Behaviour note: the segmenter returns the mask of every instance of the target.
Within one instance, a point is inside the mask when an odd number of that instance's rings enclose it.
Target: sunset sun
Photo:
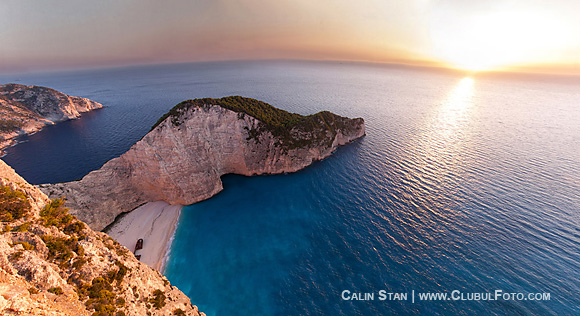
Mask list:
[[[431,37],[434,53],[439,58],[453,68],[472,71],[498,70],[504,67],[524,64],[547,58],[554,57],[555,52],[564,49],[568,41],[566,25],[556,19],[545,14],[541,15],[527,12],[514,12],[504,11],[502,12],[465,16],[459,16],[444,12],[439,12],[431,22]]]

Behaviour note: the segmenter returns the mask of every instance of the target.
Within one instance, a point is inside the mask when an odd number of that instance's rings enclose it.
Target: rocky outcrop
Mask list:
[[[165,201],[171,204],[187,205],[209,198],[222,190],[221,176],[230,173],[250,176],[255,175],[294,172],[328,156],[338,147],[356,139],[366,134],[363,118],[350,119],[327,112],[304,116],[280,110],[257,100],[238,97],[229,97],[221,99],[206,99],[185,101],[178,105],[160,120],[152,130],[123,155],[108,162],[100,169],[92,172],[79,181],[41,186],[42,190],[51,197],[66,196],[68,205],[73,213],[96,230],[100,230],[112,222],[119,213],[130,211],[142,204],[151,201]]]
[[[160,274],[137,260],[131,252],[103,233],[94,231],[67,213],[59,200],[51,201],[39,190],[25,181],[0,159],[0,315],[197,315],[202,315],[186,296]]]
[[[20,135],[33,133],[40,130],[47,125],[51,125],[58,122],[71,119],[78,118],[81,113],[104,107],[99,103],[95,102],[85,98],[70,96],[52,89],[33,85],[29,86],[11,83],[11,84],[0,85],[0,155],[2,150],[14,143],[14,139]]]

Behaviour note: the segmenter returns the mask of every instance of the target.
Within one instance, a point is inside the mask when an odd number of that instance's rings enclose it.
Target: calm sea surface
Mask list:
[[[213,198],[183,209],[165,275],[209,315],[557,315],[580,315],[580,78],[528,76],[471,76],[417,68],[360,64],[293,62],[228,62],[124,68],[75,72],[0,77],[2,83],[13,82],[42,85],[100,102],[107,108],[87,114],[81,119],[62,123],[22,139],[22,143],[8,150],[4,160],[32,183],[59,182],[77,179],[122,153],[143,136],[163,113],[186,98],[240,95],[256,98],[293,112],[309,114],[324,110],[351,117],[364,117],[368,136],[340,149],[329,158],[295,174],[251,178],[232,175],[223,177],[225,190]],[[453,292],[474,293],[514,292],[521,293],[550,293],[550,301],[418,301],[418,292]],[[375,301],[342,301],[341,292],[375,292]],[[378,301],[379,291],[408,293],[408,301]]]

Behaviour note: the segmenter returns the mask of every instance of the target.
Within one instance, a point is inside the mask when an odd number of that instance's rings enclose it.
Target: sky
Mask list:
[[[515,68],[580,73],[580,20],[576,17],[580,9],[580,1],[572,0],[367,0],[363,1],[341,0],[111,0],[88,1],[69,0],[1,0],[0,5],[0,72],[26,72],[59,69],[86,68],[155,63],[249,59],[298,59],[362,61],[435,65],[476,71]]]

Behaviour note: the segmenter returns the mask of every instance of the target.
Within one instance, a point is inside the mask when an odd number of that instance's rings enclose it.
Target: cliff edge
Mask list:
[[[261,101],[236,96],[219,99],[200,99],[184,101],[173,108],[154,125],[152,130],[120,157],[111,160],[79,181],[56,184],[40,185],[41,189],[50,197],[66,196],[71,212],[96,230],[101,230],[113,221],[117,215],[134,209],[140,205],[152,201],[163,201],[173,204],[187,205],[209,198],[222,190],[221,176],[230,173],[250,176],[255,175],[295,172],[318,160],[326,158],[338,147],[365,135],[365,127],[363,118],[352,119],[325,112],[304,116],[281,110]]]
[[[3,149],[13,144],[16,137],[25,134],[30,134],[38,131],[44,127],[58,122],[80,117],[81,113],[104,107],[101,104],[85,98],[70,96],[50,88],[31,85],[23,85],[11,83],[9,84],[0,85],[0,156]]]
[[[30,185],[0,159],[0,315],[118,315],[178,315],[203,316],[187,297],[158,272],[138,261],[132,253],[104,233],[94,231],[68,213],[61,199],[51,200],[34,186]]]

